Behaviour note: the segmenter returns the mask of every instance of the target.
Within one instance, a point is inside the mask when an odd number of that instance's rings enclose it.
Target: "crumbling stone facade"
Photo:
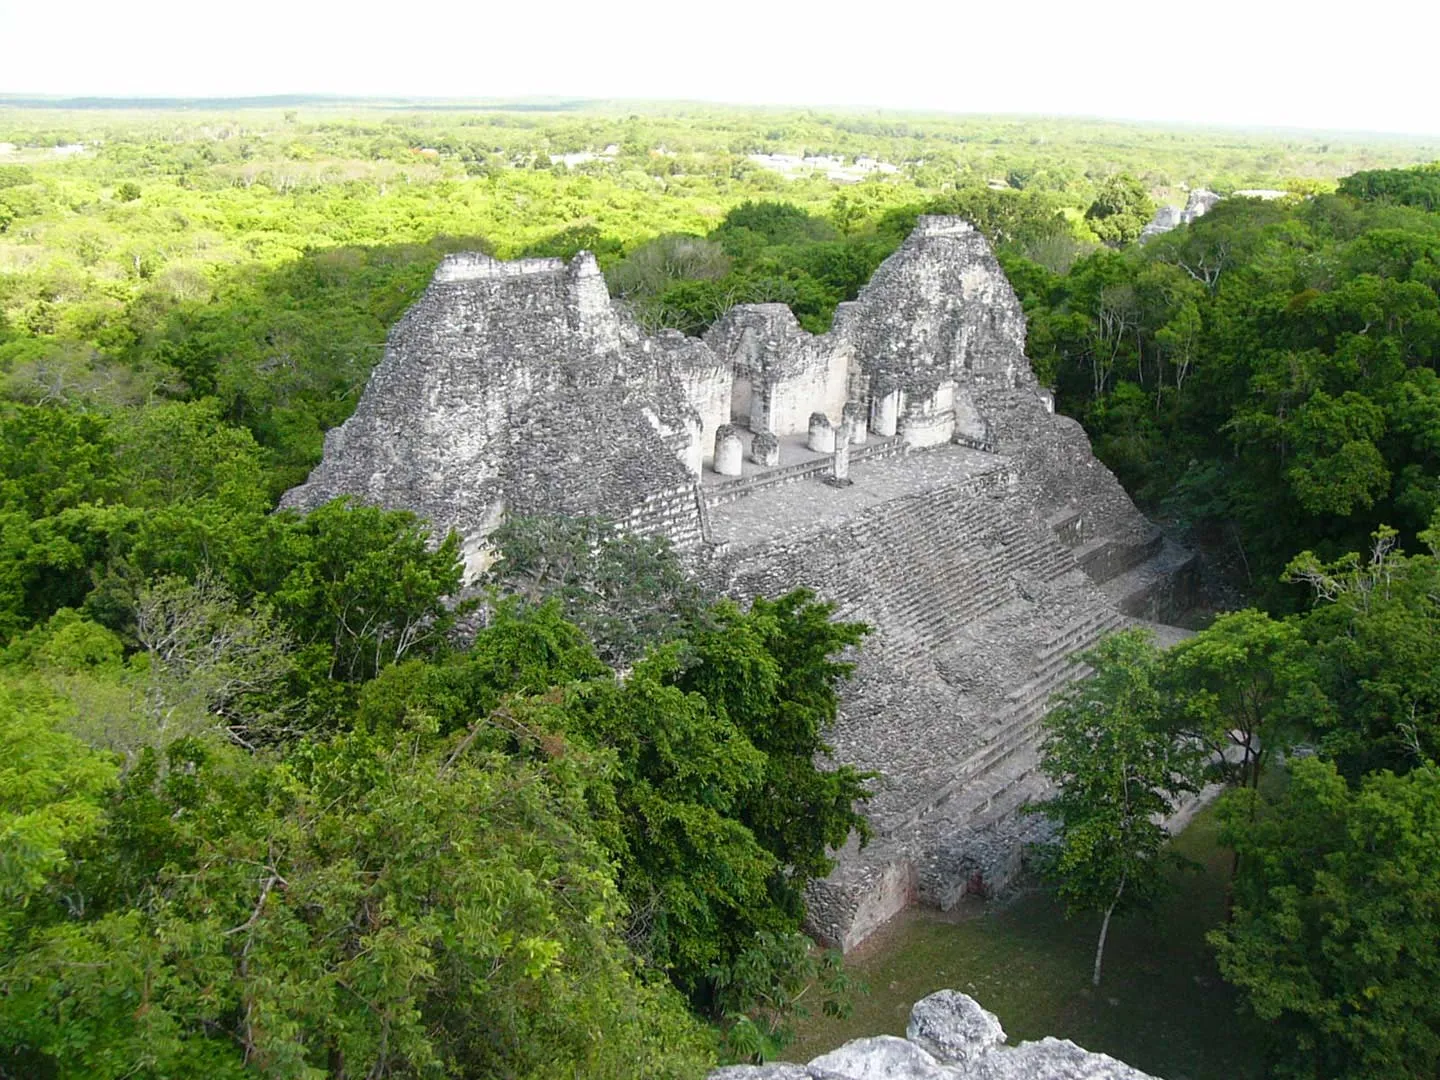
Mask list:
[[[1185,606],[1190,558],[1143,519],[1073,420],[1057,415],[1026,361],[1023,311],[982,235],[957,218],[925,218],[823,336],[805,333],[783,305],[741,305],[723,316],[701,341],[672,332],[646,337],[608,295],[592,257],[503,263],[479,255],[449,256],[418,303],[402,318],[352,418],[327,436],[324,460],[284,504],[306,508],[341,494],[422,513],[441,529],[457,528],[472,572],[485,565],[485,535],[507,514],[537,511],[605,515],[636,531],[667,534],[714,586],[741,599],[807,585],[874,627],[831,737],[838,757],[880,774],[868,812],[878,836],[865,850],[845,849],[837,872],[811,892],[812,931],[847,948],[915,899],[948,908],[965,892],[1003,886],[1035,821],[1015,811],[1044,784],[1035,767],[1035,733],[1050,692],[1085,671],[1072,657],[1135,616],[1159,623]]]

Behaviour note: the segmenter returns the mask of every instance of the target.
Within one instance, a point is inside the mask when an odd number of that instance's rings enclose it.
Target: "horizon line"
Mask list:
[[[525,111],[563,113],[618,107],[680,107],[757,112],[810,113],[865,113],[934,118],[974,118],[1095,123],[1154,128],[1375,138],[1413,141],[1440,140],[1440,133],[1385,131],[1356,128],[1318,128],[1299,125],[1251,124],[1207,120],[1138,118],[1090,113],[977,111],[967,112],[939,108],[851,103],[808,104],[735,102],[693,98],[616,97],[551,94],[496,96],[307,93],[303,92],[228,95],[150,94],[127,95],[0,92],[0,108],[71,110],[79,112],[132,109],[161,111],[166,109],[208,111],[314,106],[330,107],[353,106],[411,107],[441,111]]]

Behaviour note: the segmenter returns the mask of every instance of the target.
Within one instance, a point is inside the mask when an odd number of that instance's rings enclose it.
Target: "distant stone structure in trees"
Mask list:
[[[881,774],[868,810],[877,838],[864,850],[846,849],[836,872],[811,893],[812,930],[847,948],[915,899],[948,908],[965,892],[1000,887],[1015,870],[1031,819],[1014,811],[1044,784],[1035,769],[1037,724],[1050,692],[1083,671],[1071,657],[1136,617],[1161,622],[1185,606],[1194,561],[1143,518],[1073,420],[1053,414],[1053,397],[1037,384],[1024,353],[1025,323],[1019,302],[980,232],[957,218],[926,217],[822,336],[806,333],[783,304],[740,305],[727,312],[700,340],[670,331],[647,337],[610,296],[592,256],[500,262],[477,254],[447,256],[425,293],[399,322],[352,418],[327,435],[323,461],[283,505],[307,509],[341,494],[417,512],[461,535],[468,572],[479,573],[488,562],[487,534],[508,514],[548,512],[605,516],[636,532],[666,535],[691,558],[695,572],[739,599],[807,585],[875,627],[831,738],[840,758]]]
[[[1191,190],[1184,209],[1168,205],[1160,206],[1150,222],[1142,229],[1139,239],[1143,242],[1181,226],[1190,224],[1210,211],[1223,200],[1222,196],[1206,189]],[[1241,189],[1233,191],[1231,197],[1258,199],[1268,201],[1286,198],[1291,192],[1274,189]]]

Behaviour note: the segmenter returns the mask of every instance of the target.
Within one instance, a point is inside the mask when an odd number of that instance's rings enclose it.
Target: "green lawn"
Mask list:
[[[856,998],[853,1016],[841,1022],[815,1015],[802,1022],[797,1043],[786,1049],[784,1058],[803,1062],[856,1036],[903,1032],[912,1002],[947,986],[970,994],[999,1017],[1012,1041],[1055,1035],[1112,1055],[1167,1080],[1240,1080],[1261,1075],[1250,1027],[1236,1014],[1234,993],[1220,980],[1203,935],[1222,920],[1229,853],[1217,847],[1214,814],[1206,810],[1176,842],[1177,848],[1204,868],[1183,878],[1178,893],[1149,919],[1134,917],[1112,923],[1101,988],[1092,991],[1090,975],[1099,918],[1068,921],[1047,896],[1032,890],[1003,905],[966,904],[949,914],[917,908],[903,914],[850,957],[850,968],[869,985],[869,993]]]

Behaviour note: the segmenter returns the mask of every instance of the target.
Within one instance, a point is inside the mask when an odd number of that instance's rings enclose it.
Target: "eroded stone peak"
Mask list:
[[[567,270],[565,262],[558,258],[529,258],[514,260],[499,260],[480,252],[461,252],[444,256],[432,279],[436,283],[447,283],[495,279],[535,277],[560,274]]]
[[[917,224],[912,236],[932,237],[937,236],[956,236],[976,233],[975,227],[971,223],[960,217],[945,215],[922,215],[917,220]]]

